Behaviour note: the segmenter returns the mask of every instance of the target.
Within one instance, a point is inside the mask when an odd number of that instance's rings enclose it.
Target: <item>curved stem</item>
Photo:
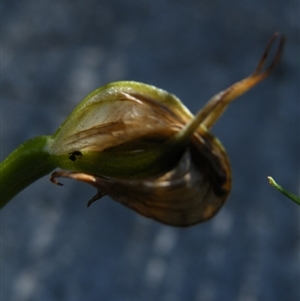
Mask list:
[[[0,165],[0,208],[4,207],[6,203],[18,193],[36,180],[49,173],[56,167],[49,153],[44,149],[51,136],[41,136],[29,140],[22,144],[5,159]]]

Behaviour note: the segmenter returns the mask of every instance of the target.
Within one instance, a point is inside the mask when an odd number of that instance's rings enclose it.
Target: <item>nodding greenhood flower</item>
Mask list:
[[[272,44],[278,35],[276,34],[271,39],[254,73],[245,79],[234,84],[211,99],[194,117],[185,106],[174,95],[152,86],[130,81],[112,83],[98,89],[86,97],[52,136],[43,136],[32,139],[24,143],[6,158],[1,164],[1,208],[5,205],[11,198],[31,183],[58,167],[63,170],[52,172],[51,181],[60,184],[56,178],[65,177],[87,182],[97,188],[97,193],[88,204],[106,195],[146,216],[167,224],[178,226],[188,226],[208,219],[214,215],[224,203],[229,193],[231,185],[231,177],[229,161],[222,144],[209,131],[232,100],[240,96],[268,76],[279,60],[284,44],[284,38],[280,39],[278,50],[272,63],[266,70],[262,70]]]

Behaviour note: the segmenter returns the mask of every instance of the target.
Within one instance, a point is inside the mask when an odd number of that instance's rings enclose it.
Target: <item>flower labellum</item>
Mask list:
[[[169,225],[180,226],[189,226],[206,220],[214,216],[227,199],[231,186],[231,175],[229,161],[221,142],[210,133],[211,128],[231,102],[268,76],[280,59],[285,39],[281,38],[274,59],[268,68],[262,70],[270,49],[279,34],[275,34],[271,39],[254,73],[211,98],[205,106],[194,117],[175,95],[146,84],[130,81],[117,82],[111,83],[94,91],[83,100],[61,126],[54,135],[38,137],[24,143],[1,163],[1,206],[3,207],[15,194],[40,177],[58,167],[63,170],[53,171],[50,181],[61,185],[57,179],[61,177],[69,178],[89,183],[97,189],[96,195],[89,201],[88,205],[106,195],[143,215]],[[30,176],[26,177],[31,168],[34,160],[34,167]]]

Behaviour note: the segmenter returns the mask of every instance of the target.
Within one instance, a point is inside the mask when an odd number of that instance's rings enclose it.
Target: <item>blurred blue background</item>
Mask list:
[[[233,187],[227,203],[213,220],[190,228],[182,229],[166,226],[140,216],[107,197],[87,208],[86,203],[95,191],[91,187],[66,180],[64,187],[53,186],[46,176],[19,194],[1,211],[2,301],[64,300],[161,301],[265,301],[300,300],[300,272],[299,207],[270,187],[266,177],[270,174],[281,184],[295,193],[299,192],[299,1],[250,0],[246,1],[197,0],[138,0],[84,0],[32,0],[18,1],[2,0],[2,46],[1,153],[2,159],[25,140],[38,135],[53,133],[79,102],[95,88],[115,80],[133,80],[155,85],[175,94],[195,113],[213,95],[253,71],[271,35],[278,30],[287,36],[286,48],[280,65],[268,79],[231,106],[212,131],[224,144],[232,163]]]

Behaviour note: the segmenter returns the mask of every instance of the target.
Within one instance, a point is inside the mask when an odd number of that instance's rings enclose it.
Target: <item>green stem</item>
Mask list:
[[[51,136],[40,136],[27,141],[21,145],[6,158],[0,165],[0,208],[4,207],[6,203],[22,190],[35,181],[45,175],[51,172],[56,167],[48,152],[44,149]]]
[[[287,197],[293,201],[297,204],[300,205],[300,197],[297,196],[291,193],[285,189],[275,182],[275,181],[272,177],[268,176],[269,183],[279,191]]]

